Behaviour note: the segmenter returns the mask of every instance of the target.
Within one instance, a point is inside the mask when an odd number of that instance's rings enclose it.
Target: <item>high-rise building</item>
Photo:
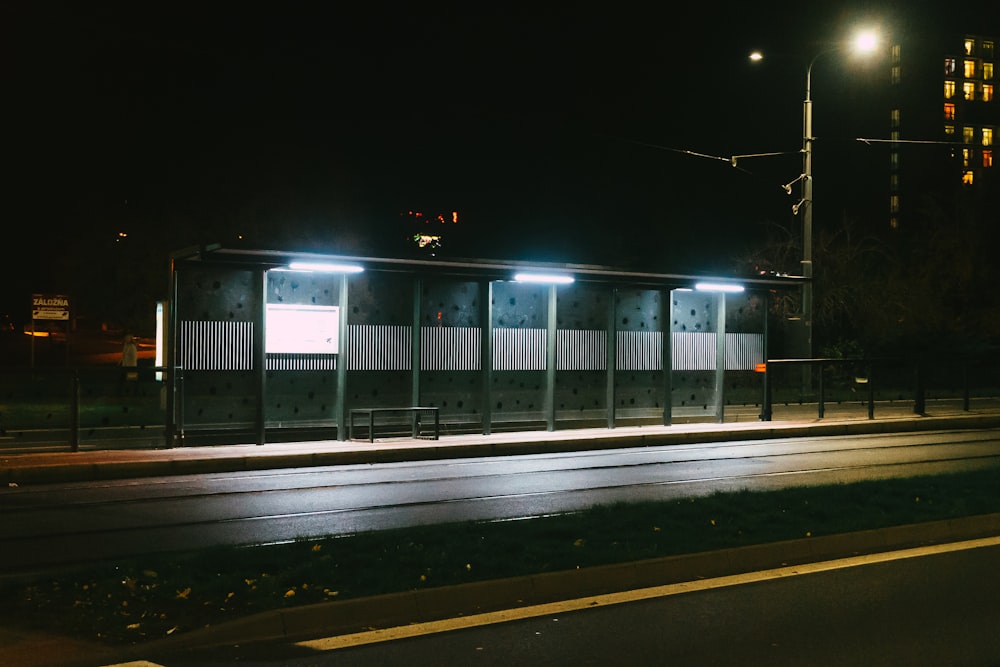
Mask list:
[[[910,37],[896,41],[891,47],[889,96],[890,106],[888,220],[890,229],[918,232],[922,226],[946,223],[981,225],[1000,217],[997,192],[1000,185],[1000,165],[996,161],[995,145],[1000,124],[1000,105],[996,98],[996,37],[970,34]]]

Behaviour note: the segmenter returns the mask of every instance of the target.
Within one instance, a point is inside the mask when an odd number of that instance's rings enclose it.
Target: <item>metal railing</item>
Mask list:
[[[776,392],[785,396],[777,402],[816,403],[818,419],[824,419],[829,401],[843,402],[844,393],[848,391],[851,400],[866,404],[868,419],[874,419],[877,398],[912,403],[912,414],[925,415],[929,396],[946,397],[961,401],[962,411],[969,411],[973,393],[993,397],[998,396],[997,360],[963,359],[933,362],[883,358],[878,359],[811,358],[807,359],[769,359],[766,364],[761,420],[772,421]]]
[[[171,446],[184,439],[183,374],[180,368],[140,367],[136,369],[109,367],[0,368],[0,449],[40,451],[69,449],[74,452],[98,442],[101,448],[118,448]]]
[[[29,451],[173,447],[185,444],[186,436],[202,441],[232,441],[235,433],[253,433],[253,419],[241,417],[227,424],[200,414],[211,405],[233,403],[233,397],[213,394],[214,388],[195,384],[186,388],[183,368],[138,367],[138,376],[132,381],[117,366],[66,368],[0,368],[0,451]],[[973,399],[1000,397],[1000,359],[985,357],[972,359],[932,360],[816,358],[816,359],[768,359],[763,377],[763,397],[759,419],[772,422],[776,406],[788,405],[815,406],[817,419],[826,418],[828,406],[835,405],[839,415],[863,405],[869,419],[874,419],[876,407],[891,404],[897,413],[903,406],[914,414],[925,414],[929,401],[945,400],[967,412]],[[310,424],[278,423],[270,426],[276,439]],[[191,424],[185,416],[185,407],[199,411]],[[330,424],[323,424],[325,437],[329,437]],[[809,376],[809,386],[804,386],[803,376]]]

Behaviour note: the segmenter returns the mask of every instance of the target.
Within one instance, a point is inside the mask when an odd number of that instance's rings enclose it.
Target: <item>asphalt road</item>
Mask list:
[[[506,667],[510,665],[702,665],[781,666],[906,665],[910,667],[970,666],[985,667],[1000,665],[1000,581],[995,568],[1000,559],[1000,537],[973,543],[943,545],[712,580],[569,602],[492,618],[451,620],[398,631],[400,639],[385,640],[389,633],[364,633],[354,638],[321,638],[296,644],[274,644],[199,651],[178,656],[150,656],[156,663],[169,667],[180,665],[261,664],[294,666],[473,665]]]
[[[339,466],[0,488],[0,571],[14,573],[145,553],[202,548],[222,544],[256,544],[442,522],[522,517],[570,511],[603,503],[687,497],[740,488],[759,489],[906,476],[1000,465],[1000,434],[992,430],[953,431],[729,442],[500,457]]]

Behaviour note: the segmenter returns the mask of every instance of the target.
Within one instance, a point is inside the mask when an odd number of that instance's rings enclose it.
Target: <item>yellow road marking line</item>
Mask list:
[[[861,566],[884,562],[1000,545],[1000,536],[864,555],[713,578],[658,586],[479,614],[361,632],[297,642],[296,646],[324,651],[407,638],[542,616],[562,614],[573,611],[668,596]]]

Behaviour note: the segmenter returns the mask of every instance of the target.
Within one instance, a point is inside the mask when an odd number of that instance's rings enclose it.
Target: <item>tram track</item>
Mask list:
[[[668,498],[744,488],[773,488],[1000,467],[1000,438],[989,432],[870,436],[866,438],[825,438],[821,444],[809,439],[676,448],[672,447],[551,455],[520,456],[498,459],[444,461],[255,473],[216,474],[171,479],[50,485],[42,489],[6,490],[0,494],[0,510],[6,518],[0,530],[0,569],[11,571],[46,564],[51,566],[125,555],[226,544],[258,544],[448,521],[513,519],[572,512],[595,504]]]

